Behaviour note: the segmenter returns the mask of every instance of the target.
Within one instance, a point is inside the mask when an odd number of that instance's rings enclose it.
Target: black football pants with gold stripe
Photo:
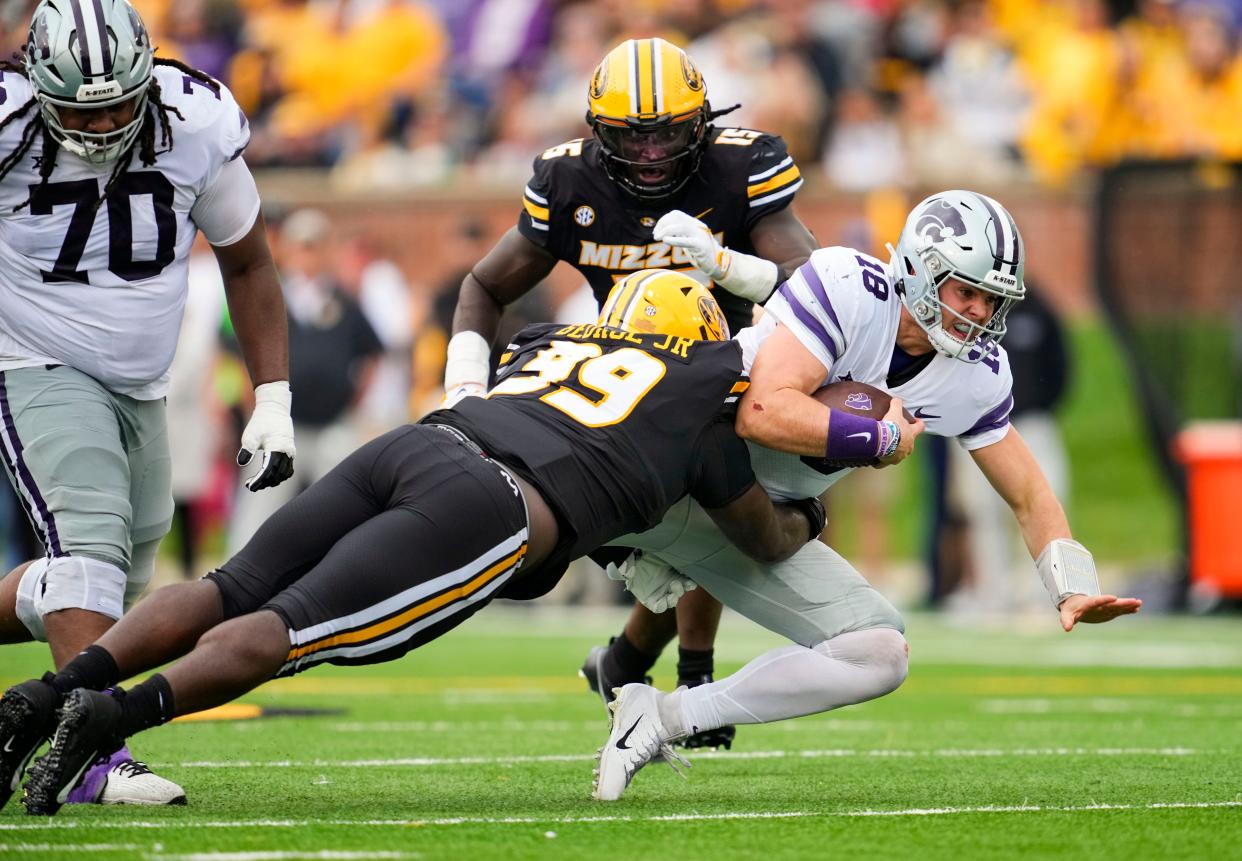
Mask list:
[[[484,607],[519,568],[527,550],[528,526],[524,501],[502,468],[453,434],[429,425],[406,425],[369,442],[267,520],[238,554],[208,576],[222,591],[225,619],[264,609],[276,612],[289,628],[290,652],[278,676],[292,675],[320,663],[365,664],[389,661],[442,635]]]

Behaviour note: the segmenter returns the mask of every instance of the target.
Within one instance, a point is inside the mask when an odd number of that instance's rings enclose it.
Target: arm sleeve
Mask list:
[[[254,179],[243,159],[239,157],[224,164],[212,183],[199,196],[191,210],[191,218],[212,245],[225,246],[238,242],[248,233],[255,223],[260,210],[260,199]]]
[[[707,509],[723,508],[746,492],[756,482],[745,443],[734,433],[732,416],[723,416],[706,427],[697,447],[696,470],[690,485],[689,495]]]
[[[745,219],[747,233],[763,218],[787,207],[792,203],[795,192],[803,185],[803,179],[797,166],[787,150],[785,143],[779,136],[763,135],[752,145],[747,180],[748,207]]]

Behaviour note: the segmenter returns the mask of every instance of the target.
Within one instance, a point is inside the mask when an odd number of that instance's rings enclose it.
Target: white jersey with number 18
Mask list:
[[[925,422],[927,433],[954,438],[968,451],[996,443],[1008,432],[1012,405],[1012,377],[1005,352],[998,345],[976,364],[937,354],[909,379],[891,373],[902,302],[894,290],[888,265],[848,247],[818,249],[765,305],[765,315],[758,325],[738,333],[747,373],[761,343],[780,322],[826,367],[823,385],[845,379],[874,385],[901,398],[905,407]],[[817,496],[852,470],[822,468],[809,459],[750,445],[752,462],[757,478],[773,496],[784,499]]]

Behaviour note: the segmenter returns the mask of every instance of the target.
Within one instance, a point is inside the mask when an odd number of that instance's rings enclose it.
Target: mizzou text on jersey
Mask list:
[[[789,206],[803,179],[780,137],[749,129],[711,129],[705,153],[695,174],[675,196],[657,201],[644,202],[620,188],[604,171],[598,142],[581,138],[548,149],[534,160],[534,173],[524,191],[518,229],[527,239],[577,268],[589,282],[600,304],[616,281],[635,270],[665,268],[697,273],[685,251],[653,240],[652,229],[662,214],[677,208],[705,222],[723,246],[748,254],[756,254],[748,235],[758,221]],[[713,292],[734,332],[750,324],[752,303],[717,288]]]

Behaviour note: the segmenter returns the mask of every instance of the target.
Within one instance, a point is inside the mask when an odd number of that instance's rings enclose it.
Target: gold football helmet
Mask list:
[[[595,71],[589,86],[587,120],[602,150],[603,164],[610,178],[631,194],[647,200],[668,197],[682,188],[696,170],[705,144],[710,113],[702,76],[684,51],[661,38],[629,39],[610,51]]]
[[[601,309],[597,324],[640,334],[665,334],[697,340],[724,341],[731,336],[723,313],[713,296],[703,285],[686,275],[666,269],[648,269],[631,274],[615,284]]]

